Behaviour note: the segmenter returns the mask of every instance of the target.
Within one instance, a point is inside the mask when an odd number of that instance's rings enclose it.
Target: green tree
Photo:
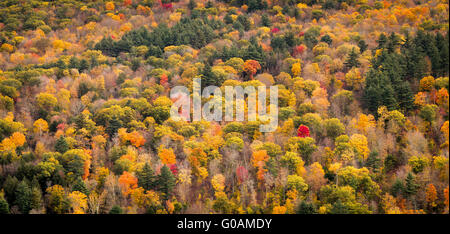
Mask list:
[[[16,199],[16,190],[19,183],[18,179],[14,176],[8,175],[4,183],[3,184],[3,188],[5,195],[5,197],[9,204],[13,204],[13,203]]]
[[[73,186],[72,187],[72,192],[74,191],[78,191],[86,195],[89,195],[89,191],[85,183],[82,179],[81,177],[78,177],[76,181],[75,181]]]
[[[382,164],[381,159],[379,157],[379,153],[376,151],[371,151],[365,163],[365,166],[369,168],[372,168],[374,171],[378,171]]]
[[[69,145],[66,140],[64,136],[61,135],[58,139],[55,144],[55,151],[59,152],[59,153],[63,154],[67,151],[69,150]]]
[[[327,34],[325,35],[322,37],[321,37],[320,41],[323,42],[328,43],[326,44],[331,45],[333,41],[331,37]]]
[[[143,188],[146,190],[151,190],[155,188],[155,183],[156,177],[154,174],[154,172],[151,167],[148,163],[145,163],[145,164],[142,169],[137,172],[138,184],[138,186]]]
[[[398,197],[402,195],[405,189],[404,183],[399,179],[397,178],[393,184],[390,192],[393,196]]]
[[[176,180],[174,176],[170,170],[165,164],[161,169],[160,175],[158,175],[157,180],[157,184],[158,190],[162,192],[163,193],[162,198],[163,196],[163,200],[168,200],[172,194],[172,191],[175,185]]]
[[[7,201],[6,200],[3,195],[1,196],[0,197],[0,214],[9,214],[9,205]]]
[[[359,54],[355,51],[355,47],[354,49],[353,47],[348,57],[344,63],[345,67],[349,70],[354,67],[358,67],[360,66],[360,62],[358,61],[359,57]]]
[[[364,40],[360,40],[358,43],[358,47],[360,48],[360,53],[362,53],[367,50],[368,46],[366,42]]]
[[[18,204],[19,209],[22,214],[28,214],[31,209],[32,209],[32,190],[28,183],[24,180],[22,180],[18,185],[15,193],[16,201],[17,206]]]
[[[408,174],[405,180],[405,193],[407,197],[408,197],[412,196],[416,194],[419,188],[419,185],[417,184],[415,179],[412,173],[408,173]]]
[[[114,205],[109,212],[109,214],[122,214],[123,212],[122,208],[120,206],[116,205]]]
[[[307,202],[303,200],[297,207],[296,212],[296,214],[317,214],[317,209],[314,205],[314,204]]]

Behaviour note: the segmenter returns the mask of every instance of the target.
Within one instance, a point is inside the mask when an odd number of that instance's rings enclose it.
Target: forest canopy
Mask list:
[[[271,214],[449,214],[449,0],[339,0],[94,0],[90,1],[72,0],[0,0],[0,214],[175,214],[198,213]],[[259,87],[278,86],[278,128],[273,132],[260,132],[259,127],[263,121],[179,121],[171,118],[170,111],[175,99],[169,95],[175,86],[192,87],[193,78],[201,78],[202,87],[213,85],[224,91],[226,86]]]

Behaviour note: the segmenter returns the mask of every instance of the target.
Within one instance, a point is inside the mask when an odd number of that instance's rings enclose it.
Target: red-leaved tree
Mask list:
[[[308,127],[304,125],[300,125],[297,131],[297,136],[300,137],[308,137],[310,136],[310,132]]]

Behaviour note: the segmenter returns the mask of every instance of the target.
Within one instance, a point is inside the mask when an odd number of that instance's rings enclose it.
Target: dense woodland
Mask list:
[[[17,214],[113,214],[153,213],[314,214],[430,214],[449,213],[449,0],[335,0],[116,0],[112,1],[94,0],[2,0],[0,4],[0,213]],[[179,85],[191,87],[194,77],[200,77],[204,86],[278,86],[279,125],[275,132],[263,133],[258,130],[262,120],[238,122],[176,121],[170,118],[170,89]]]

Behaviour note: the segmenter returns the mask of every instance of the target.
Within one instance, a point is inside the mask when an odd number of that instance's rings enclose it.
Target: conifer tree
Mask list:
[[[408,173],[408,174],[405,180],[405,193],[408,197],[411,196],[415,195],[419,187],[412,173]]]
[[[358,60],[359,56],[356,52],[354,48],[353,47],[347,59],[344,63],[345,67],[349,70],[354,67],[358,67],[360,66],[360,62]]]
[[[16,204],[18,205],[19,209],[22,214],[28,214],[29,212],[32,208],[32,191],[28,183],[24,180],[23,180],[18,184],[15,195],[16,197]]]
[[[66,140],[64,136],[61,135],[56,142],[55,147],[55,151],[59,152],[59,153],[63,154],[67,151],[69,150],[69,145]]]
[[[138,182],[138,186],[144,188],[145,190],[149,190],[154,189],[155,185],[155,181],[156,177],[151,167],[148,163],[145,163],[144,167],[139,171],[137,173]]]
[[[160,175],[158,175],[157,180],[157,182],[158,190],[163,193],[163,197],[162,195],[163,200],[168,200],[172,194],[172,191],[175,185],[175,178],[171,171],[170,170],[165,164],[161,169]]]

